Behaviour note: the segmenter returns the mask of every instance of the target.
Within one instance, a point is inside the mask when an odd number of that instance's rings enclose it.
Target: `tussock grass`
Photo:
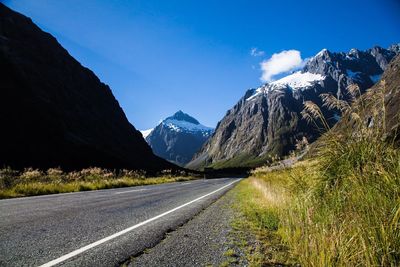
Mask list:
[[[313,160],[299,163],[291,168],[272,171],[267,168],[255,170],[250,178],[239,185],[238,190],[247,193],[239,195],[241,210],[247,219],[266,235],[274,236],[279,242],[268,245],[273,247],[286,246],[286,256],[278,258],[281,263],[291,264],[296,262],[303,266],[400,266],[400,151],[386,136],[384,94],[385,83],[381,81],[381,86],[374,92],[368,92],[350,106],[324,95],[331,107],[341,107],[346,125],[328,131],[320,140],[320,145],[317,155]],[[318,111],[318,107],[308,103],[305,113],[308,120],[312,121],[324,119]],[[277,224],[274,228],[264,222],[266,217],[273,218],[278,217]],[[274,263],[273,256],[259,261],[257,265]],[[268,241],[260,239],[260,247],[264,246]],[[351,88],[353,96],[357,94],[357,89]]]
[[[179,176],[172,175],[171,171],[166,170],[162,172],[161,176],[157,177],[146,177],[145,172],[139,171],[133,171],[123,170],[118,173],[103,169],[97,168],[92,168],[84,169],[78,172],[73,172],[65,173],[60,169],[50,169],[46,172],[29,168],[21,172],[6,168],[0,170],[0,198],[7,198],[29,196],[62,193],[114,188],[135,186],[144,185],[150,185],[173,182],[192,180],[195,177],[189,176],[185,173]]]

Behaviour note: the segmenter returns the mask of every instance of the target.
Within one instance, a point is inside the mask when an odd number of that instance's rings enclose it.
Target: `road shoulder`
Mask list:
[[[229,266],[241,266],[246,265],[244,255],[236,244],[232,232],[232,223],[238,214],[232,207],[235,197],[234,198],[235,191],[231,190],[211,205],[178,229],[166,235],[165,239],[154,247],[145,251],[140,255],[133,257],[123,265],[132,267],[135,266]]]

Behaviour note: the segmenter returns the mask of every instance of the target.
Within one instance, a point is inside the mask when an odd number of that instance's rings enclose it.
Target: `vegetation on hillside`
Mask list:
[[[122,170],[118,172],[99,168],[90,168],[72,172],[65,173],[61,169],[55,168],[49,169],[45,172],[35,169],[25,169],[22,173],[8,168],[0,169],[0,198],[6,198],[27,196],[73,192],[124,187],[165,183],[191,180],[195,178],[183,172],[179,175],[175,175],[169,170],[165,170],[157,177],[146,177],[145,171],[138,171]]]
[[[288,169],[274,170],[260,168],[254,171],[251,178],[244,181],[237,187],[240,203],[238,207],[243,213],[259,239],[258,252],[250,255],[251,261],[257,265],[276,263],[297,264],[304,266],[400,266],[400,151],[386,133],[385,98],[385,82],[383,81],[373,91],[369,91],[359,98],[360,93],[356,87],[349,88],[349,93],[355,101],[351,104],[329,95],[322,96],[327,107],[341,110],[343,118],[339,125],[325,134],[319,141],[317,154],[314,159],[299,163]],[[324,118],[317,105],[307,102],[303,115],[312,123],[319,126],[324,125]]]

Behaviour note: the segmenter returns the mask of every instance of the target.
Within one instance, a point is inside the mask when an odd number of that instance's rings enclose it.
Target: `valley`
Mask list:
[[[392,25],[400,16],[393,16],[394,4],[345,2],[329,6],[324,3],[292,3],[283,11],[281,3],[212,3],[145,1],[60,1],[0,0],[0,164],[0,266],[322,266],[400,266],[400,59],[399,28]]]

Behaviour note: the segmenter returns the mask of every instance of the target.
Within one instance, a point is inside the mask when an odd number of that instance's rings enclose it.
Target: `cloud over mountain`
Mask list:
[[[269,82],[273,80],[273,77],[282,73],[288,72],[292,70],[300,68],[304,65],[304,61],[301,57],[300,51],[296,50],[285,50],[281,52],[273,54],[270,58],[265,60],[260,63],[260,65],[262,72],[261,81],[265,82]]]

